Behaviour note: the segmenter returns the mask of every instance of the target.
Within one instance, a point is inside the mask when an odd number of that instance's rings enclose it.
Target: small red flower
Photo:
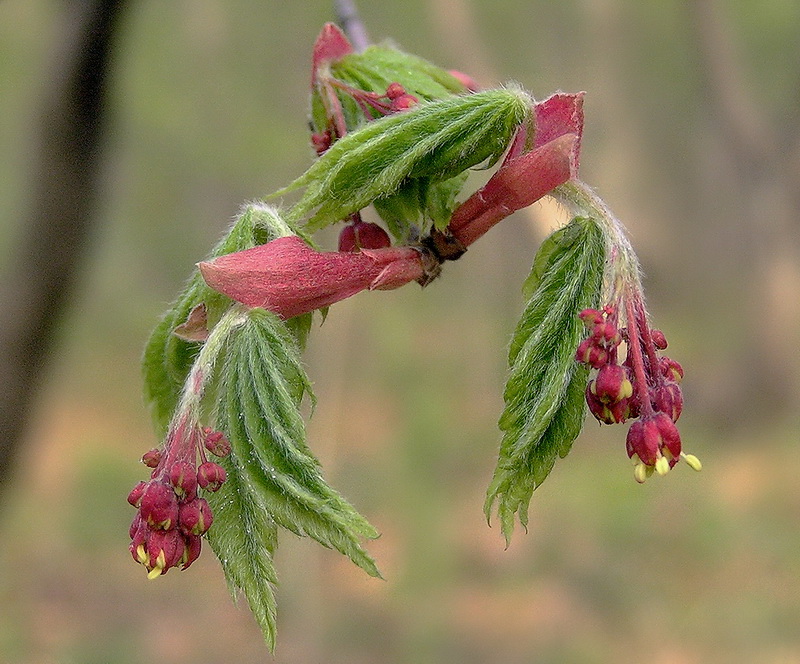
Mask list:
[[[376,224],[362,221],[359,215],[355,215],[353,222],[344,227],[340,233],[339,238],[339,244],[338,248],[339,252],[356,252],[362,249],[377,249],[391,247],[391,241],[385,230]]]
[[[225,481],[227,477],[225,469],[221,465],[208,461],[200,465],[197,471],[197,480],[200,487],[208,491],[214,492],[218,490]]]
[[[630,289],[619,301],[605,307],[603,311],[588,309],[578,314],[589,330],[589,336],[581,342],[576,353],[576,360],[597,370],[597,376],[590,381],[586,391],[586,399],[590,412],[603,424],[614,424],[638,418],[630,427],[626,440],[626,451],[634,463],[634,477],[642,483],[655,472],[663,476],[682,458],[697,471],[702,466],[696,457],[682,452],[680,435],[675,424],[682,412],[683,398],[679,383],[683,376],[683,370],[679,363],[658,353],[668,347],[663,331],[650,329],[641,296]],[[625,310],[626,328],[618,328],[618,310]],[[623,363],[618,360],[619,348],[624,339],[627,354]]]
[[[213,515],[207,500],[197,496],[198,487],[208,491],[217,491],[226,480],[225,470],[217,464],[206,460],[205,449],[219,452],[221,457],[230,452],[230,444],[224,434],[207,428],[202,429],[192,416],[184,413],[178,415],[170,428],[163,449],[146,453],[145,458],[158,459],[149,482],[139,482],[128,495],[128,502],[138,509],[130,528],[131,545],[130,550],[133,558],[147,569],[149,578],[153,579],[165,573],[172,567],[181,566],[184,570],[198,557],[201,549],[200,536],[207,532],[213,521]],[[197,468],[198,456],[201,462]]]

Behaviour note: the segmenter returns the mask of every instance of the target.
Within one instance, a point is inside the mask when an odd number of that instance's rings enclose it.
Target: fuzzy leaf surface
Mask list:
[[[156,426],[161,432],[165,431],[180,396],[185,380],[200,347],[199,343],[182,339],[173,333],[176,328],[186,321],[191,311],[199,304],[205,303],[208,311],[209,326],[213,324],[231,303],[229,299],[213,290],[206,285],[199,273],[195,271],[181,294],[169,309],[164,313],[148,339],[143,356],[143,368],[145,398],[151,405]],[[257,202],[244,207],[223,238],[210,253],[212,257],[247,249],[293,232],[272,207]],[[299,335],[305,336],[310,320],[310,315],[292,323]]]
[[[298,345],[293,335],[277,315],[262,309],[250,309],[245,322],[231,334],[217,384],[217,428],[226,433],[232,448],[230,456],[223,460],[230,479],[209,500],[217,518],[209,533],[212,546],[222,565],[231,588],[243,591],[269,643],[274,643],[275,623],[275,605],[272,586],[276,582],[271,558],[275,548],[277,525],[298,535],[311,537],[323,545],[341,552],[372,576],[381,576],[373,560],[360,545],[360,539],[377,537],[377,531],[343,498],[326,484],[322,476],[319,463],[307,445],[304,423],[299,408],[303,393],[310,393],[310,385],[300,362]]]
[[[337,140],[305,173],[278,194],[305,187],[304,195],[291,210],[289,220],[295,222],[314,212],[307,224],[311,231],[341,220],[376,200],[393,194],[408,178],[428,178],[432,183],[447,180],[478,164],[496,162],[508,146],[513,132],[531,113],[531,100],[523,91],[512,89],[497,89],[423,103],[413,109],[379,118]]]
[[[574,355],[585,329],[577,314],[585,308],[598,306],[605,262],[604,237],[597,223],[587,218],[576,218],[542,245],[526,286],[530,296],[513,336],[509,352],[510,371],[504,394],[505,409],[498,423],[503,434],[497,466],[487,493],[485,512],[489,519],[496,505],[502,531],[508,543],[513,531],[515,513],[524,527],[527,523],[527,509],[534,489],[542,483],[552,469],[557,458],[566,456],[582,427],[585,410],[584,395],[588,371],[574,360]]]
[[[360,53],[351,53],[329,64],[329,72],[320,76],[318,85],[325,86],[336,95],[342,108],[348,131],[352,131],[365,122],[364,111],[346,91],[333,85],[329,79],[334,79],[356,89],[383,95],[391,83],[399,83],[408,92],[424,102],[466,92],[464,85],[450,73],[423,59],[386,45],[372,45]],[[328,126],[328,117],[319,87],[315,87],[312,97],[312,119],[316,131],[324,131]],[[371,117],[377,117],[377,111]]]

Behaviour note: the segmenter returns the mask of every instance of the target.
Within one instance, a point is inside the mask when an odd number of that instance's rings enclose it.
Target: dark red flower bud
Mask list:
[[[140,481],[130,492],[127,499],[129,503],[133,506],[138,508],[142,497],[144,493],[147,486],[147,482]]]
[[[197,474],[193,464],[186,462],[176,462],[170,467],[169,474],[170,483],[175,487],[175,492],[178,496],[191,498],[196,494],[197,482]]]
[[[663,350],[667,348],[668,344],[664,334],[661,330],[655,329],[650,330],[651,338],[656,349]]]
[[[654,466],[660,474],[664,474],[677,462],[681,452],[681,440],[678,430],[671,418],[663,413],[657,413],[651,417],[634,422],[629,429],[626,441],[626,446],[629,458],[636,454],[641,462],[647,466]],[[657,463],[664,464],[662,473]]]
[[[580,344],[576,353],[576,361],[586,364],[595,369],[599,369],[605,365],[609,360],[609,352],[600,346],[591,339],[586,339]]]
[[[154,530],[149,533],[144,548],[146,555],[146,560],[142,563],[148,570],[148,578],[153,579],[180,563],[184,555],[186,545],[183,537],[177,528],[169,531],[161,530]],[[141,547],[137,550],[141,553]]]
[[[330,130],[325,130],[324,132],[318,133],[312,133],[311,138],[311,142],[314,149],[318,156],[321,155],[329,149],[333,141]]]
[[[676,423],[682,411],[683,403],[683,399],[682,392],[679,385],[671,381],[657,389],[653,405],[656,410],[664,413],[670,417]]]
[[[145,453],[142,457],[142,463],[146,466],[152,468],[156,468],[160,462],[162,457],[162,451],[154,448]]]
[[[588,308],[581,311],[578,316],[589,329],[604,322],[603,314],[599,311],[595,309]]]
[[[634,422],[631,426],[627,434],[626,441],[626,448],[629,458],[636,454],[642,463],[648,466],[655,466],[658,456],[659,449],[661,442],[661,436],[655,422],[651,418]]]
[[[624,399],[631,397],[633,393],[632,383],[628,378],[625,370],[622,366],[614,364],[606,364],[599,371],[596,379],[590,384],[592,392],[597,396],[600,401],[607,403],[616,403]]]
[[[606,322],[594,326],[591,337],[592,339],[610,346],[616,346],[621,342],[622,338],[618,329],[614,323],[610,322]]]
[[[198,467],[197,476],[197,480],[200,487],[206,490],[213,492],[217,491],[226,480],[226,470],[221,466],[213,462],[205,462]]]
[[[152,481],[147,486],[140,501],[140,512],[143,519],[152,527],[167,530],[173,528],[178,518],[178,501],[174,490],[171,486],[159,481]]]
[[[186,546],[182,561],[182,570],[186,569],[199,557],[201,550],[201,537],[197,535],[184,535],[185,544]]]
[[[229,441],[222,432],[211,430],[208,426],[204,430],[205,437],[204,444],[207,450],[216,456],[221,457],[227,456],[231,450],[231,446]]]
[[[675,464],[680,456],[681,450],[681,440],[679,432],[671,417],[664,413],[657,413],[653,419],[661,438],[660,446],[661,450],[669,460],[671,467]]]
[[[187,534],[196,535],[201,535],[207,532],[213,521],[213,517],[211,509],[206,500],[202,498],[196,498],[180,506],[179,521],[181,531]]]
[[[398,98],[406,94],[405,88],[401,84],[394,82],[389,84],[386,91],[386,95],[389,99],[393,100]]]
[[[418,98],[410,94],[405,94],[395,99],[392,99],[390,107],[393,112],[398,112],[412,108],[418,104],[419,102]]]
[[[357,221],[344,227],[340,233],[339,240],[339,252],[356,252],[362,249],[376,249],[390,247],[391,241],[385,230],[376,224],[361,221]]]
[[[683,380],[684,372],[682,366],[677,361],[665,356],[659,359],[660,370],[663,376],[669,380],[679,384]]]
[[[146,535],[149,531],[143,530],[140,535],[137,532],[137,538],[133,538],[129,546],[129,550],[134,561],[143,565],[147,559],[147,554],[145,546]]]
[[[629,399],[622,399],[615,403],[606,403],[600,400],[592,391],[594,380],[587,386],[586,393],[586,401],[590,411],[595,418],[600,422],[604,424],[613,424],[625,422],[630,416],[630,410]]]

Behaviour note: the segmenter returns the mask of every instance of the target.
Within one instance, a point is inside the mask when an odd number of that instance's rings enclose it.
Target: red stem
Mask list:
[[[641,340],[638,322],[634,306],[634,301],[639,299],[628,290],[625,296],[625,302],[628,333],[628,350],[632,358],[632,366],[635,378],[634,385],[641,414],[646,417],[654,415],[649,393],[647,375],[644,368],[644,361],[640,344]]]

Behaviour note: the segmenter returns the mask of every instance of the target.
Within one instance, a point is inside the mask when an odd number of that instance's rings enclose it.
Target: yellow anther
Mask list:
[[[136,550],[137,558],[140,564],[145,565],[148,561],[148,555],[145,549],[144,544],[139,544]]]
[[[681,453],[681,456],[685,461],[689,467],[696,471],[702,470],[702,464],[698,458],[694,454],[689,454]]]
[[[156,578],[161,575],[163,571],[166,566],[166,561],[165,556],[163,548],[159,553],[156,559],[156,563],[154,567],[148,572],[147,577],[151,580]]]
[[[666,457],[660,456],[657,460],[655,465],[655,469],[657,473],[661,476],[665,475],[669,472],[670,468],[670,464]]]
[[[626,379],[622,381],[620,389],[620,393],[619,400],[631,397],[633,393],[633,389],[631,381]]]
[[[634,466],[634,477],[637,482],[641,484],[645,482],[648,476],[647,468],[648,468],[645,464],[640,462]]]

